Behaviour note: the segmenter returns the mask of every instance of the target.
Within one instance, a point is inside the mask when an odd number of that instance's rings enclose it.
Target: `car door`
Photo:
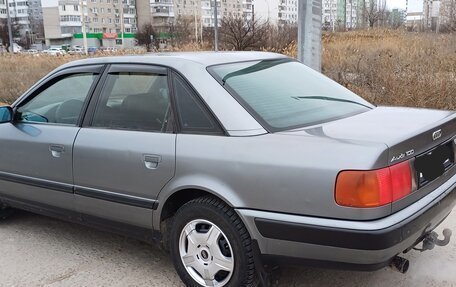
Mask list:
[[[73,210],[74,206],[72,162],[73,143],[80,128],[82,117],[90,95],[96,85],[103,65],[65,69],[53,75],[32,90],[29,94],[22,98],[14,108],[14,122],[0,125],[0,192],[2,196],[27,202],[38,203],[54,207]]]
[[[95,103],[91,103],[89,109],[93,111],[91,118],[86,118],[83,126],[76,139],[74,147],[74,168],[75,196],[78,209],[87,220],[104,219],[147,228],[152,227],[152,212],[156,207],[156,197],[160,190],[174,176],[175,160],[175,143],[176,137],[170,125],[170,119],[172,115],[168,84],[167,68],[148,65],[118,65],[110,65],[104,77],[104,84]]]

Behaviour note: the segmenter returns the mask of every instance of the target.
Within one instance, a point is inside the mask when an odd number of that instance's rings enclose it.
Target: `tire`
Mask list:
[[[207,196],[195,199],[182,206],[174,216],[170,234],[170,252],[175,268],[183,282],[188,286],[230,286],[234,287],[243,286],[257,286],[256,276],[251,238],[245,226],[233,209],[217,198]]]
[[[14,209],[10,207],[8,207],[0,206],[0,220],[3,220],[9,218],[14,213]]]

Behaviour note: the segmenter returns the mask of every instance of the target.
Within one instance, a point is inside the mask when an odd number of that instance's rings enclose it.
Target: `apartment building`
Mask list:
[[[298,0],[281,0],[279,1],[278,14],[278,24],[296,24],[298,20]]]
[[[89,47],[90,46],[99,47],[131,47],[135,45],[134,35],[137,31],[136,6],[135,0],[90,0],[86,1],[72,0],[61,0],[53,3],[49,2],[43,3],[43,20],[47,46],[58,45],[69,45],[74,46],[83,44],[82,26],[84,22]]]
[[[19,40],[24,37],[30,32],[29,9],[28,0],[9,0],[9,12],[13,27],[15,31],[13,31],[15,40]],[[0,18],[5,22],[7,18],[7,12],[8,10],[6,4],[6,0],[0,0]]]
[[[241,17],[247,20],[251,20],[253,16],[253,5],[252,0],[217,0],[217,15],[219,20],[225,17]],[[215,23],[214,10],[214,5],[215,1],[209,0],[200,0],[201,10],[201,19],[203,27],[214,27]],[[186,0],[174,0],[177,2]]]
[[[397,8],[393,8],[395,9],[392,9],[390,15],[388,19],[388,24],[392,27],[399,27],[404,25],[406,21],[406,10]]]
[[[438,19],[441,1],[429,0],[424,0],[423,3],[423,16],[424,16],[423,20],[423,24],[425,29],[430,29],[434,26],[435,28],[437,17]]]
[[[254,11],[253,0],[137,0],[137,8],[141,7],[141,12],[138,12],[138,23],[140,28],[146,24],[152,24],[157,31],[162,31],[169,30],[169,27],[180,17],[195,18],[200,27],[213,27],[215,22],[214,6],[217,2],[217,14],[219,21],[224,17],[243,17],[246,19],[252,19]],[[144,13],[144,11],[149,11],[149,13]]]
[[[422,30],[423,22],[423,12],[415,12],[407,11],[406,19],[405,22],[405,26],[410,30],[418,31]]]
[[[324,28],[333,30],[337,29],[341,29],[348,28],[346,29],[355,28],[360,25],[359,19],[360,20],[362,6],[359,0],[323,0],[322,20]]]
[[[360,11],[361,6],[358,1],[362,0],[322,0],[322,22],[324,28],[328,29],[332,28],[335,29],[355,27],[359,25]],[[282,25],[285,24],[297,24],[298,20],[298,0],[254,0],[254,6],[255,16],[263,19],[267,19],[270,23]]]
[[[456,20],[456,4],[455,0],[423,0],[423,27],[425,30],[440,31],[441,28],[450,27],[454,27],[450,30],[454,29]]]
[[[42,11],[41,0],[28,0],[29,9],[28,9],[30,29],[33,35],[36,39],[40,39],[44,38],[44,34],[43,19]]]
[[[338,1],[332,0],[323,0],[322,7],[322,24],[324,28],[329,29],[335,29],[337,24],[339,10],[338,9]]]
[[[423,28],[427,30],[438,31],[442,25],[443,26],[448,25],[456,19],[456,13],[455,15],[456,7],[455,0],[423,0]]]
[[[149,2],[149,7],[150,15],[149,17],[152,25],[159,31],[163,31],[166,27],[170,27],[174,23],[175,19],[174,6],[174,0],[144,0]],[[139,2],[142,0],[136,0]],[[143,21],[138,21],[141,22]]]

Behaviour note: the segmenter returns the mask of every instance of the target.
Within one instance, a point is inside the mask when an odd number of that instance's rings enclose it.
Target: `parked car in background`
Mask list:
[[[61,56],[66,54],[66,52],[61,48],[53,47],[43,51],[43,53],[48,55],[55,56]]]
[[[88,47],[87,51],[88,51],[89,54],[95,54],[98,50],[98,48],[96,47]]]
[[[38,55],[39,55],[39,52],[35,49],[30,49],[22,51],[23,54]]]
[[[69,49],[68,54],[73,55],[80,55],[85,54],[85,52],[83,48],[74,48],[70,50]]]
[[[8,48],[10,52],[11,50],[12,48],[13,53],[20,53],[24,50],[23,47],[16,43],[12,43],[14,44]]]
[[[102,47],[99,49],[100,51],[101,52],[109,54],[115,53],[119,50],[115,47]]]
[[[399,255],[422,243],[421,251],[448,244],[451,233],[446,229],[443,241],[433,231],[450,213],[456,202],[456,113],[451,111],[375,106],[340,85],[291,58],[273,53],[247,52],[222,53],[186,53],[86,59],[63,65],[38,82],[11,106],[0,107],[0,218],[7,218],[18,208],[130,235],[145,241],[156,242],[169,251],[178,274],[187,286],[253,286],[265,281],[264,263],[280,259],[297,259],[325,266],[374,270],[390,265],[405,273],[409,262]]]

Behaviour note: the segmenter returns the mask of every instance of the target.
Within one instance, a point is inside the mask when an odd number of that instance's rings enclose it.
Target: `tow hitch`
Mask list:
[[[443,239],[438,239],[439,235],[433,231],[425,235],[422,241],[422,248],[411,247],[403,252],[406,253],[412,249],[422,252],[434,249],[435,246],[445,246],[449,244],[452,233],[451,229],[443,229]],[[395,256],[390,263],[390,267],[394,270],[404,274],[408,271],[410,263],[409,260],[399,256]]]
[[[440,246],[445,246],[449,244],[452,233],[453,232],[449,229],[444,229],[443,232],[443,236],[444,238],[442,240],[438,239],[439,235],[435,232],[431,232],[426,235],[422,242],[423,242],[422,248],[412,248],[415,250],[419,250],[417,251],[423,252],[427,250],[431,250],[434,249],[435,245]]]

